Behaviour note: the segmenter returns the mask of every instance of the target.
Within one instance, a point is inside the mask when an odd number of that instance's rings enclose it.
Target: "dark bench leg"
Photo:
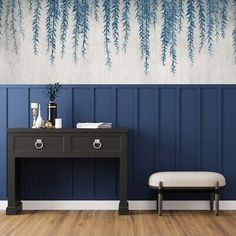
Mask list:
[[[217,182],[215,188],[215,215],[218,216],[219,214],[219,182]]]
[[[211,192],[210,195],[210,210],[213,211],[214,207],[214,206],[215,192]]]
[[[156,210],[158,214],[158,193],[157,191],[157,195],[156,206]]]
[[[157,204],[158,202],[157,207],[158,213],[161,217],[162,213],[162,202],[163,198],[162,193],[163,195],[162,190],[163,192],[162,187],[162,182],[159,183],[158,192],[158,200]]]

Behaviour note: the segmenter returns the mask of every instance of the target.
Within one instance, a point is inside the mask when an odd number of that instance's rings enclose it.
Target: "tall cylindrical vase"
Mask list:
[[[57,117],[57,105],[55,101],[50,101],[48,104],[47,116],[48,120],[49,121],[51,122],[53,127],[55,126],[55,120]]]

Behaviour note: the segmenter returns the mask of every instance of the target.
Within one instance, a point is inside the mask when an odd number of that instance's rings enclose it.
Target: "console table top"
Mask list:
[[[20,133],[24,132],[37,133],[59,133],[85,133],[83,132],[90,133],[128,133],[129,129],[125,128],[106,128],[88,129],[69,128],[52,129],[42,128],[38,129],[26,128],[8,128],[8,133]]]

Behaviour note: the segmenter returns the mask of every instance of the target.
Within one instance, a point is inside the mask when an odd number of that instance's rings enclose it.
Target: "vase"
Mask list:
[[[35,123],[35,127],[38,128],[42,128],[43,118],[42,120],[41,112],[41,108],[39,103],[39,107],[38,110],[39,108],[38,112],[38,116]]]
[[[48,105],[47,116],[47,120],[50,121],[53,127],[55,126],[55,120],[57,117],[57,105],[55,101],[49,101]]]

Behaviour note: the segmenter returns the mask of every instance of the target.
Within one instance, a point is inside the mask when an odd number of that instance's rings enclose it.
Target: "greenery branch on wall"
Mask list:
[[[47,49],[50,62],[55,64],[56,54],[58,51],[63,59],[66,52],[66,43],[69,36],[72,40],[73,56],[75,62],[77,62],[79,56],[86,57],[88,46],[88,35],[90,28],[90,20],[101,21],[103,28],[105,63],[108,67],[112,67],[112,44],[115,49],[115,54],[119,53],[121,48],[124,53],[128,52],[129,38],[131,31],[131,26],[130,21],[132,17],[136,18],[138,26],[138,32],[140,56],[144,66],[144,72],[148,74],[149,68],[149,62],[151,54],[150,43],[151,32],[155,32],[158,23],[161,28],[160,42],[161,48],[161,61],[164,66],[168,55],[170,58],[170,70],[175,74],[178,60],[176,51],[177,49],[178,34],[183,31],[183,21],[186,20],[187,44],[187,53],[192,66],[194,63],[194,53],[196,45],[196,31],[198,28],[199,42],[199,47],[197,48],[200,53],[205,46],[211,56],[213,52],[215,39],[220,37],[225,38],[228,21],[228,10],[232,9],[232,22],[233,26],[232,37],[232,49],[236,64],[236,0],[28,0],[28,9],[24,9],[25,4],[23,0],[0,0],[0,40],[5,37],[7,42],[10,40],[16,53],[18,53],[20,35],[23,39],[25,32],[23,26],[24,14],[32,14],[32,30],[33,36],[32,40],[33,52],[37,56],[40,40],[40,28],[42,12],[45,11],[46,15],[46,23],[45,21]],[[68,28],[70,24],[72,27],[72,35],[68,35]],[[135,14],[133,17],[131,9],[133,6],[135,10]],[[58,49],[57,39],[59,38],[60,42],[60,48]],[[155,31],[150,31],[152,26]]]

